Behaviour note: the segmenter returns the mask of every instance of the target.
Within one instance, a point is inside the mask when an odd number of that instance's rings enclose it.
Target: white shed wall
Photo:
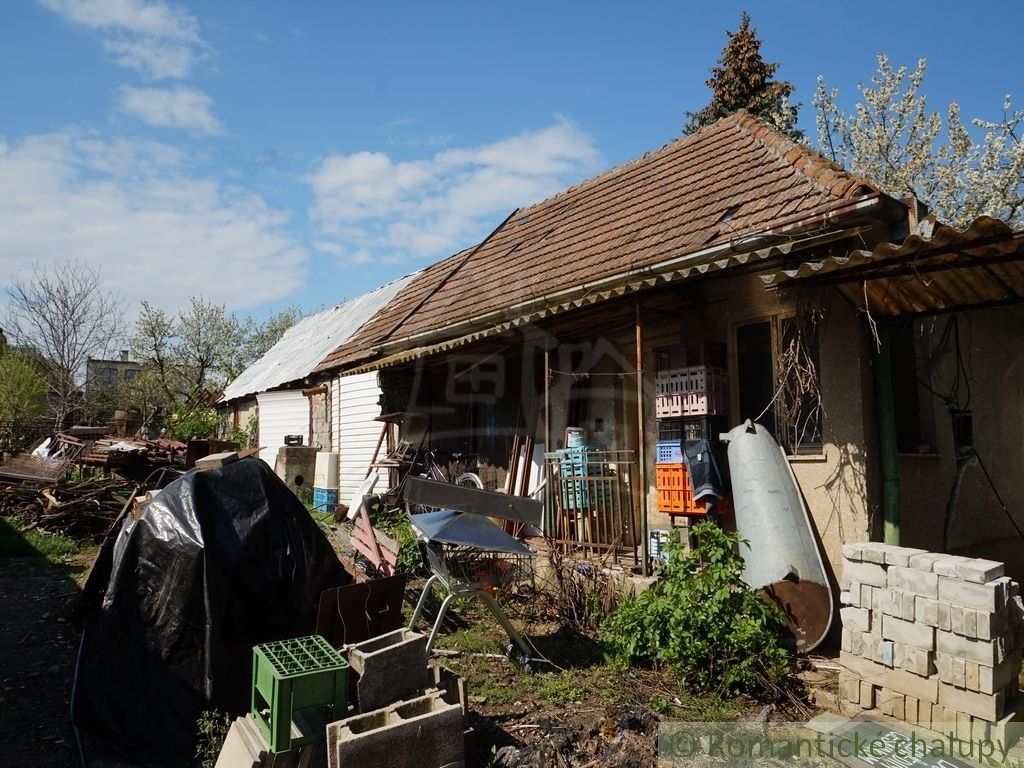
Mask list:
[[[351,506],[353,492],[363,482],[384,424],[374,419],[380,415],[378,402],[381,392],[377,382],[377,372],[339,377],[332,388],[336,396],[334,412],[336,421],[336,443],[339,454],[340,502]]]
[[[274,469],[279,447],[284,444],[284,436],[292,434],[302,434],[304,439],[304,444],[309,445],[309,408],[308,399],[301,390],[291,390],[260,393],[256,396],[259,407],[259,433],[260,457]]]

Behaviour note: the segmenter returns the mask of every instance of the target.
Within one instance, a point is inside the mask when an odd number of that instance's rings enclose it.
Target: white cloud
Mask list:
[[[196,61],[205,55],[207,46],[200,36],[199,21],[184,8],[158,0],[37,0],[41,5],[57,14],[68,23],[98,32],[103,35],[103,46],[120,65],[136,70],[154,79],[182,78],[188,75]]]
[[[8,144],[0,143],[0,212],[0,290],[11,273],[30,268],[34,262],[48,262],[73,257],[101,268],[105,281],[124,296],[126,309],[133,312],[143,298],[173,309],[190,296],[199,294],[237,309],[284,298],[305,283],[307,253],[286,230],[287,214],[269,207],[259,196],[194,172],[182,152],[155,142],[111,141],[66,132],[30,136]]]
[[[338,255],[340,261],[350,264],[377,260],[390,262],[397,258],[430,258],[447,255],[478,240],[506,213],[549,196],[597,169],[602,161],[592,138],[567,119],[558,118],[551,126],[480,146],[444,150],[422,160],[396,162],[384,152],[362,152],[330,155],[321,162],[308,179],[315,197],[309,213],[323,233],[317,249]]]
[[[215,135],[223,132],[221,125],[212,113],[213,100],[204,93],[192,87],[180,86],[165,89],[159,88],[141,88],[126,86],[121,88],[119,96],[119,108],[125,113],[156,127],[178,128],[209,135]]]

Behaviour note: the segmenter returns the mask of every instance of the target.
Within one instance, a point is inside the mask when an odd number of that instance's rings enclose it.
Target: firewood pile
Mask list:
[[[12,485],[0,485],[0,516],[17,518],[20,522],[22,530],[35,529],[67,535],[77,539],[101,540],[132,494],[133,485],[115,476],[107,477],[96,477],[75,481],[62,480],[55,483],[23,483]]]

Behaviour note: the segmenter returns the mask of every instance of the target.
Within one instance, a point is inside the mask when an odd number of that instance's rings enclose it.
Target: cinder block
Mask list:
[[[899,694],[887,688],[882,687],[879,691],[876,700],[878,710],[883,714],[891,717],[895,717],[895,702]]]
[[[870,683],[865,681],[860,681],[860,690],[859,695],[861,709],[871,709],[875,707],[875,693],[876,687]]]
[[[914,599],[915,612],[914,610],[915,621],[930,626],[937,627],[939,623],[938,607],[939,603],[937,600],[917,595]]]
[[[946,555],[939,553],[925,552],[910,557],[909,562],[909,567],[925,572],[932,572],[934,563],[946,557]]]
[[[853,704],[860,704],[861,684],[860,679],[855,676],[847,674],[841,674],[839,680],[839,694],[841,699]]]
[[[889,589],[896,589],[930,598],[938,598],[938,582],[939,578],[936,574],[925,572],[911,568],[894,566],[888,569],[887,576]]]
[[[992,694],[983,694],[959,689],[944,683],[939,683],[939,703],[948,710],[952,710],[989,721],[994,722],[1003,716],[1004,696],[1002,690]]]
[[[427,665],[426,638],[424,634],[405,629],[399,629],[343,649],[351,667],[353,676],[357,677],[356,688],[358,709],[361,713],[379,709],[411,695],[422,693],[429,683]]]
[[[873,596],[875,592],[875,588],[870,585],[864,584],[858,584],[860,595],[858,606],[864,608],[873,609]]]
[[[903,591],[897,588],[888,588],[880,591],[881,596],[882,614],[892,616],[907,621],[914,621],[914,595]]]
[[[935,647],[935,628],[926,625],[914,623],[896,618],[892,616],[882,616],[882,634],[884,638],[931,650]]]
[[[972,661],[965,661],[965,686],[968,690],[977,692],[980,691],[980,665]]]
[[[885,552],[885,564],[891,566],[907,567],[911,557],[923,554],[927,554],[926,550],[895,546],[890,546]]]
[[[952,627],[951,620],[951,605],[947,602],[941,601],[937,601],[937,618],[938,622],[936,625],[937,628],[945,631],[951,631]]]
[[[880,542],[860,542],[860,558],[862,562],[873,563],[881,565],[885,563],[885,553],[889,546]]]
[[[905,706],[905,711],[903,719],[910,723],[919,723],[919,700],[913,697],[908,696],[904,698]]]
[[[977,638],[977,621],[978,611],[965,608],[963,612],[963,629],[962,634],[969,638]]]
[[[846,670],[875,685],[882,686],[894,691],[933,703],[938,703],[938,677],[925,678],[897,669],[889,669],[872,661],[841,652],[839,662]]]
[[[1005,607],[1005,587],[997,580],[982,584],[975,584],[954,578],[940,577],[938,583],[938,598],[951,604],[993,612],[1001,610]]]
[[[871,627],[869,610],[863,608],[845,607],[840,610],[840,613],[843,627],[863,632],[869,632]]]
[[[994,667],[1002,663],[1007,657],[1007,645],[1005,636],[1001,636],[988,641],[976,639],[969,639],[951,632],[945,632],[940,630],[935,632],[936,649],[939,653],[967,660],[974,661],[985,666]]]
[[[390,768],[439,768],[453,764],[462,765],[465,759],[462,710],[459,705],[447,703],[438,691],[426,695],[329,724],[326,729],[329,768],[367,768],[386,765]]]
[[[951,665],[952,678],[951,685],[956,688],[966,689],[966,660],[953,658]]]
[[[870,562],[854,562],[846,561],[842,564],[844,569],[843,576],[849,583],[856,582],[882,588],[887,587],[887,578],[885,569],[882,565]]]
[[[1019,650],[1010,655],[1000,664],[994,666],[978,665],[978,683],[977,692],[991,694],[1003,689],[1019,678],[1021,667],[1021,660]]]
[[[842,550],[842,557],[851,561],[859,562],[862,560],[863,544],[860,542],[852,542],[843,545]]]
[[[945,555],[935,560],[932,565],[932,572],[945,577],[959,579],[958,570],[959,566],[968,562],[971,558],[952,555]]]
[[[935,671],[934,651],[900,643],[896,643],[895,650],[894,666],[916,675],[929,678]]]
[[[840,604],[843,606],[850,606],[859,607],[859,590],[851,590],[844,590],[840,591]]]
[[[950,619],[951,631],[959,635],[965,635],[964,630],[963,614],[964,610],[963,606],[952,604],[950,607]]]
[[[996,636],[1006,633],[1010,629],[1009,612],[1006,610],[997,612],[980,611],[976,612],[976,636],[980,639],[989,640]]]
[[[956,731],[958,739],[967,742],[971,740],[972,736],[972,718],[968,713],[962,712],[957,712],[956,721],[957,719],[957,727]]]
[[[1004,564],[996,561],[981,559],[972,559],[965,562],[957,564],[956,573],[959,578],[965,581],[982,584],[1003,577],[1005,572]]]

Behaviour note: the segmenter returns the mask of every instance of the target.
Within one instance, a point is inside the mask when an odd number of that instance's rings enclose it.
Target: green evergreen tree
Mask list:
[[[683,129],[684,135],[689,135],[721,118],[744,108],[757,117],[796,138],[802,138],[802,133],[794,128],[799,105],[789,105],[789,98],[796,87],[790,82],[773,80],[779,64],[764,62],[760,50],[762,43],[751,23],[750,14],[743,12],[739,29],[734,32],[727,31],[728,41],[717,66],[713,67],[711,78],[705,83],[713,92],[711,102],[699,112],[687,112],[687,121]]]

